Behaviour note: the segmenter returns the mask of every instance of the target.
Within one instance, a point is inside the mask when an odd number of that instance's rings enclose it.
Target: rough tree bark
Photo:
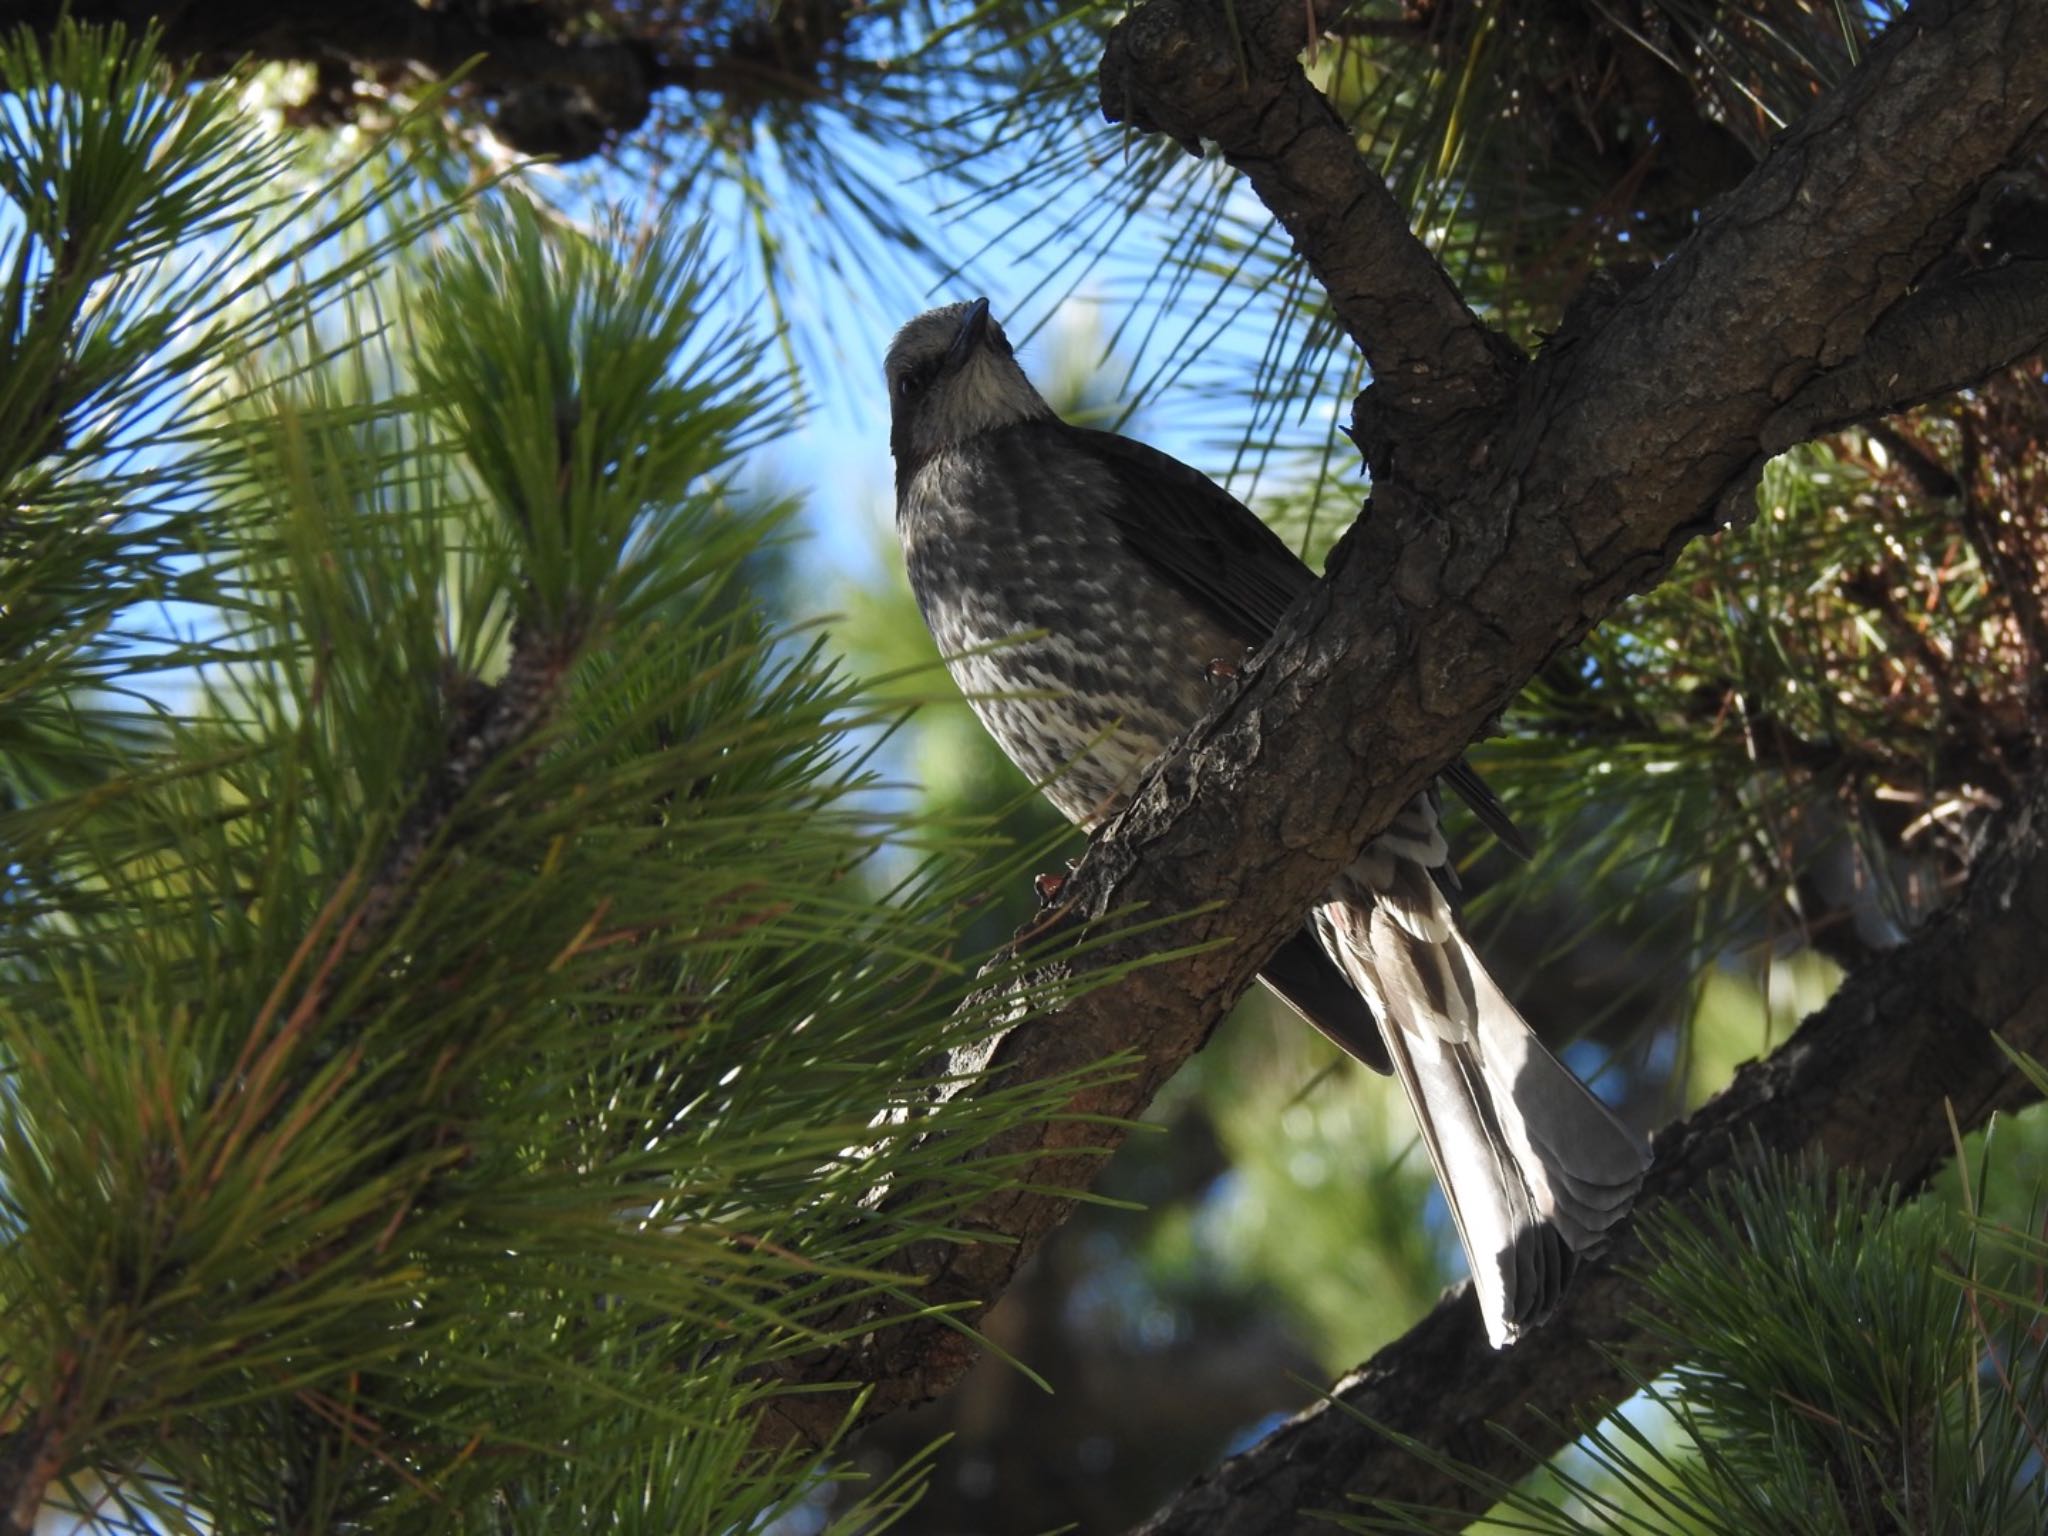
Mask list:
[[[2048,8],[2028,0],[1920,4],[1798,125],[1660,270],[1526,359],[1473,318],[1298,65],[1305,13],[1295,0],[1150,0],[1112,35],[1102,72],[1108,114],[1222,152],[1283,220],[1372,366],[1376,382],[1358,402],[1354,430],[1373,467],[1373,502],[1285,629],[1095,843],[1065,891],[1069,922],[1101,935],[1117,913],[1178,920],[1116,935],[1084,963],[1168,957],[1077,1001],[1033,1011],[1085,967],[1054,954],[1003,987],[1019,1026],[955,1070],[978,1075],[941,1093],[1080,1072],[1116,1052],[1135,1060],[1128,1073],[1075,1094],[1072,1118],[1016,1133],[982,1155],[1030,1162],[1034,1188],[1001,1188],[974,1213],[983,1242],[913,1247],[902,1258],[923,1302],[967,1318],[999,1294],[1154,1093],[1204,1039],[1339,868],[1560,649],[1669,569],[1684,547],[1742,508],[1767,458],[1800,431],[1885,412],[1969,382],[2048,342],[2037,274],[1973,275],[1915,288],[1966,228],[1975,199],[2048,114]],[[1899,1120],[1951,1096],[1969,1124],[2014,1092],[1984,1037],[1995,1026],[2038,1044],[2045,974],[2003,926],[1957,918],[2005,989],[1966,996],[1951,933],[1942,968],[1949,992],[1918,972],[1866,981],[1692,1128],[1664,1136],[1652,1198],[1679,1198],[1728,1158],[1728,1129],[1737,1122],[1768,1145],[1820,1145],[1843,1159],[1918,1179],[1939,1153],[1901,1138]],[[1539,1363],[1599,1405],[1613,1395],[1585,1360],[1588,1336],[1617,1337],[1618,1281],[1584,1284],[1570,1314],[1507,1356],[1486,1353],[1470,1306],[1450,1301],[1356,1385],[1378,1418],[1504,1465],[1421,1410],[1456,1382],[1460,1414],[1477,1418],[1522,1402]],[[1284,1530],[1301,1504],[1365,1486],[1391,1494],[1432,1488],[1417,1464],[1361,1463],[1367,1440],[1324,1413],[1227,1469],[1167,1515],[1161,1529],[1248,1529],[1254,1503]],[[843,1318],[855,1341],[789,1363],[791,1384],[872,1388],[863,1418],[927,1400],[957,1379],[973,1349],[952,1324],[928,1319],[860,1335],[873,1310]],[[819,1442],[843,1422],[844,1395],[785,1397],[763,1423],[764,1440]],[[2011,827],[2032,921],[2046,912],[2036,818]],[[1305,1458],[1368,1466],[1317,1484],[1273,1471]],[[1925,999],[1903,1015],[1884,1005],[1889,984]]]

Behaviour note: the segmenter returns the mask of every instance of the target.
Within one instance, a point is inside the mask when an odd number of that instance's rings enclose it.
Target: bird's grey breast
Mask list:
[[[1129,549],[1106,510],[1118,490],[1111,471],[1055,433],[1035,430],[991,433],[934,455],[899,486],[899,530],[913,591],[954,677],[994,739],[1028,776],[1049,783],[1047,794],[1069,818],[1090,826],[1117,807],[1156,756],[1208,705],[1207,663],[1243,649]]]

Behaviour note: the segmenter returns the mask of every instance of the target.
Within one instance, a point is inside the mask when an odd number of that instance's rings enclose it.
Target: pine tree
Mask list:
[[[1019,784],[988,765],[978,796],[913,813],[888,785],[908,706],[856,680],[772,601],[792,512],[742,492],[737,467],[839,378],[851,312],[898,320],[960,259],[953,228],[1013,220],[1059,260],[1005,307],[1043,311],[1092,273],[1115,292],[1122,398],[1210,447],[1313,559],[1380,560],[1389,529],[1472,531],[1454,496],[1480,459],[1415,448],[1443,423],[1389,404],[1399,317],[1362,326],[1355,306],[1417,270],[1411,227],[1484,320],[1557,378],[1646,300],[1821,102],[1851,97],[1885,47],[1972,19],[1785,1],[1228,7],[1227,71],[1148,77],[1138,22],[1197,39],[1203,6],[880,5],[576,6],[308,6],[247,37],[228,10],[180,8],[153,51],[40,14],[6,54],[5,556],[0,568],[0,810],[5,948],[7,1517],[69,1500],[112,1526],[733,1529],[797,1510],[856,1529],[910,1505],[926,1462],[831,1495],[847,1429],[950,1382],[984,1304],[1250,974],[1261,920],[1224,882],[1132,883],[1116,839],[1071,888],[1090,916],[1138,889],[1192,921],[1093,933],[1111,962],[973,970],[1050,845]],[[1894,256],[1901,298],[1758,428],[1760,489],[1686,507],[1729,530],[1610,584],[1651,589],[1505,687],[1504,734],[1478,753],[1546,852],[1525,876],[1473,870],[1489,944],[1519,960],[1541,1023],[1591,1027],[1639,1116],[1698,1103],[1727,1044],[1726,975],[1898,977],[1948,899],[2026,875],[2048,652],[2041,497],[2039,129]],[[1911,1411],[1847,1391],[1809,1418],[1746,1422],[1728,1405],[1784,1387],[1785,1360],[1850,1350],[1854,1326],[1802,1337],[1611,1320],[1706,1433],[1655,1491],[1591,1488],[1645,1528],[1739,1529],[1769,1502],[1839,1530],[2029,1516],[2021,1441],[2038,1397],[2009,1276],[1915,1289],[1927,1256],[1988,1241],[1948,1216],[1785,1175],[1653,1228],[1683,1261],[1643,1282],[1684,1318],[1797,1272],[1832,1306],[1822,1250],[1889,1276],[1856,1295],[1902,1305],[1895,1352],[1943,1385]],[[1179,1111],[1289,1218],[1232,1231],[1234,1276],[1197,1257],[1189,1168],[1169,1169],[1147,1245],[1153,1275],[1198,1272],[1199,1305],[1291,1313],[1341,1371],[1408,1320],[1356,1304],[1434,1283],[1422,1190],[1364,1086],[1316,1079],[1317,1062],[1228,1044]],[[1178,1529],[1272,1530],[1383,1483],[1303,1480],[1278,1509],[1255,1480],[1328,1426],[1286,1431]],[[1305,111],[1332,177],[1362,175],[1331,207],[1289,183],[1230,90]],[[1917,1426],[1978,1458],[1931,1503],[1856,1448]],[[1380,266],[1328,285],[1329,231],[1391,187]],[[222,70],[246,50],[313,69],[261,87],[305,141],[261,132]],[[1462,1478],[1465,1508],[1571,1436],[1556,1414]],[[1927,1051],[1966,1086],[1965,1127],[2019,1094],[1971,1046]],[[936,687],[882,599],[858,648]],[[1371,1194],[1291,1190],[1300,1163],[1375,1168]],[[1102,1005],[1122,1035],[1068,999],[1142,961],[1160,961]],[[656,193],[640,218],[591,216],[624,176]],[[2041,1163],[2029,1137],[1997,1166],[2022,1204]],[[1008,984],[1072,1047],[1034,1055]],[[1359,1423],[1320,1463],[1363,1467],[1375,1431]],[[1977,1030],[2025,1019],[1973,978]],[[1639,1383],[1569,1371],[1575,1407]],[[1777,290],[1758,283],[1725,330],[1771,320]],[[1496,1368],[1480,1361],[1421,1383],[1449,1399]],[[513,169],[522,151],[575,161],[586,181]],[[1932,1097],[1899,1141],[1947,1143]],[[1372,515],[1360,511],[1349,431],[1374,470]],[[796,321],[771,337],[728,319],[754,307]],[[1388,723],[1385,756],[1420,750],[1413,717]],[[1240,783],[1225,751],[1196,817]],[[2012,1379],[1980,1392],[1976,1346]]]
[[[753,1426],[787,1356],[818,1347],[865,1296],[920,1311],[887,1259],[939,1236],[1006,1168],[964,1153],[1061,1102],[1062,1084],[934,1098],[918,1064],[989,1030],[957,938],[986,883],[1023,876],[984,841],[878,805],[864,738],[890,720],[810,637],[773,628],[740,585],[788,519],[732,489],[732,465],[782,424],[787,394],[751,373],[752,340],[710,313],[718,274],[687,230],[648,245],[551,229],[520,202],[484,199],[427,223],[383,202],[270,196],[289,150],[239,112],[234,88],[162,73],[149,46],[68,26],[5,51],[8,330],[4,678],[4,1059],[6,1529],[28,1531],[43,1503],[107,1529],[738,1529],[805,1499],[818,1472],[801,1450],[756,1457]],[[862,1528],[904,1499],[915,1475],[863,1492],[839,1528]]]

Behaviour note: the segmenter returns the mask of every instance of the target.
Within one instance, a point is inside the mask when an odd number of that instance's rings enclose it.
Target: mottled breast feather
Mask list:
[[[1039,422],[981,435],[933,455],[901,485],[897,517],[911,584],[952,674],[993,737],[1069,818],[1091,827],[1120,806],[1154,760],[1210,703],[1209,662],[1240,657],[1246,644],[1151,570],[1133,562],[1111,506],[1120,493],[1114,474],[1087,454],[1047,454]]]

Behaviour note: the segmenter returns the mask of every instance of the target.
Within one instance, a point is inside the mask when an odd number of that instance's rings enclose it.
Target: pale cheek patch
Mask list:
[[[959,374],[945,381],[914,425],[913,444],[922,454],[930,455],[984,432],[1022,421],[1049,417],[1054,414],[1012,359],[1003,359],[985,352],[972,359]]]

